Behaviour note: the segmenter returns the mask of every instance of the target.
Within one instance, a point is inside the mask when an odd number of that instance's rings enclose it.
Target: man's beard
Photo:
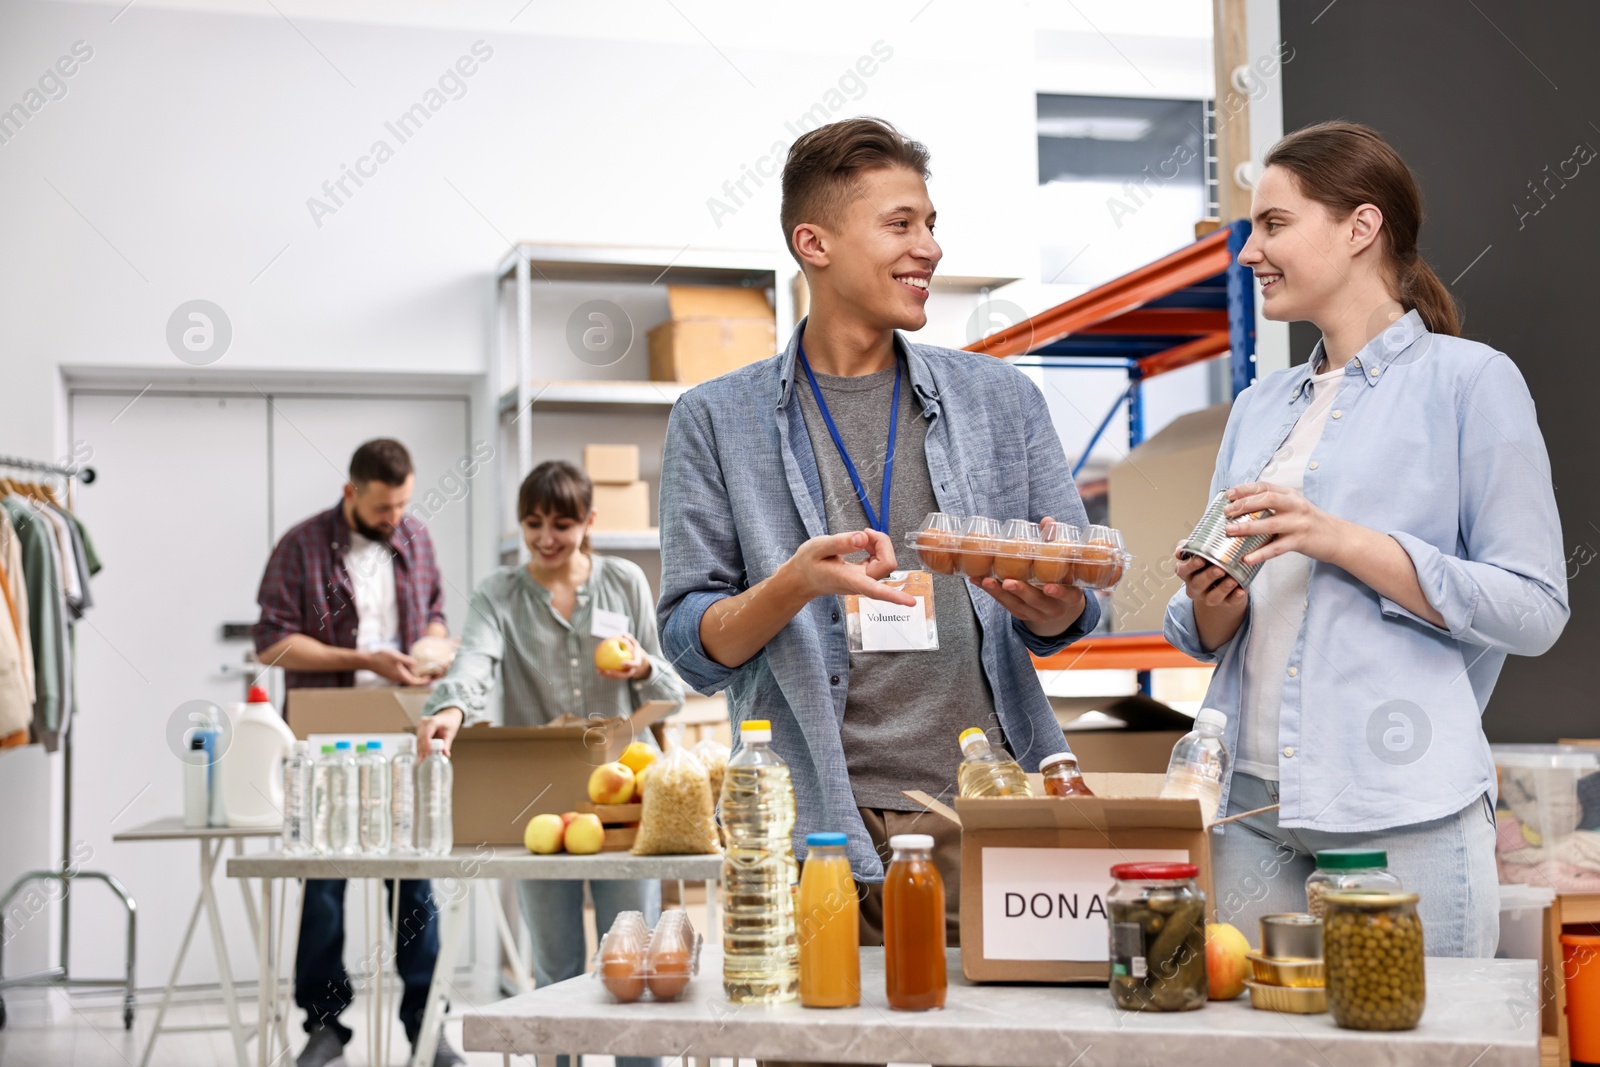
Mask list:
[[[371,526],[364,521],[352,506],[350,515],[350,519],[353,529],[364,537],[373,541],[387,543],[392,537],[395,530],[392,526],[387,530]]]

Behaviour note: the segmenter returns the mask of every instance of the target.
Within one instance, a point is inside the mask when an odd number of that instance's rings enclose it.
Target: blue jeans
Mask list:
[[[307,1013],[305,1028],[308,1033],[321,1026],[334,1027],[346,1044],[353,1032],[338,1021],[339,1014],[351,1003],[353,991],[343,962],[345,879],[309,879],[305,880],[295,970],[295,996],[297,1005]],[[399,905],[395,944],[395,965],[405,987],[398,1011],[409,1041],[414,1041],[419,1030],[439,949],[436,915],[428,880],[398,882]],[[384,882],[391,907],[397,888],[393,880]]]
[[[583,880],[522,880],[517,885],[520,907],[532,941],[532,966],[538,988],[585,974],[586,968],[586,942],[583,921]],[[641,911],[652,927],[660,914],[660,883],[656,881],[591,881],[587,882],[595,905],[597,933],[602,938],[621,911]],[[660,1058],[618,1056],[617,1067],[662,1067]],[[569,1067],[569,1056],[558,1057],[558,1067]]]
[[[1423,924],[1427,956],[1494,957],[1499,938],[1499,903],[1493,813],[1485,793],[1453,815],[1427,822],[1366,833],[1339,833],[1278,827],[1278,812],[1270,812],[1229,824],[1220,835],[1212,834],[1214,900],[1218,921],[1233,923],[1253,943],[1259,944],[1259,918],[1267,914],[1304,911],[1308,905],[1303,882],[1315,870],[1314,852],[1325,849],[1355,847],[1386,850],[1389,869],[1408,891],[1420,893],[1418,912]],[[1278,784],[1241,773],[1233,774],[1227,814],[1231,815],[1279,803]]]

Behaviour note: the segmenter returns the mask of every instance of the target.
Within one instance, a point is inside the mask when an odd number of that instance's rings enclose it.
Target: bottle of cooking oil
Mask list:
[[[734,1003],[773,1003],[795,1000],[799,991],[799,950],[795,920],[795,897],[798,872],[792,841],[796,805],[788,766],[770,747],[771,731],[768,720],[750,720],[741,725],[741,749],[727,764],[721,796],[721,815],[728,839],[723,870],[723,939],[725,996]]]
[[[1031,797],[1033,793],[1028,777],[1019,764],[1003,752],[994,752],[982,728],[973,727],[962,732],[959,737],[963,758],[958,773],[959,792],[962,797]]]

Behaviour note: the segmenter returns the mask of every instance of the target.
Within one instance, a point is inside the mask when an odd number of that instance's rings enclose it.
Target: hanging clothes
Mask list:
[[[23,569],[21,545],[8,513],[0,508],[0,566],[4,572],[4,592],[21,648],[23,669],[30,710],[36,698],[35,665],[25,578]]]
[[[26,587],[30,632],[34,651],[36,695],[31,715],[34,739],[44,744],[47,751],[56,751],[72,710],[71,683],[71,648],[59,544],[55,525],[37,515],[35,502],[14,493],[0,500],[0,506],[8,515],[20,545]]]

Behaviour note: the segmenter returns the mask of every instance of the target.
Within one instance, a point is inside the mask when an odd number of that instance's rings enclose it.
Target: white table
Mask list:
[[[1247,995],[1190,1012],[1163,1014],[1119,1011],[1104,986],[974,985],[961,977],[958,950],[949,951],[949,987],[945,1010],[922,1013],[891,1012],[886,1006],[883,950],[862,950],[863,1005],[849,1009],[812,1010],[793,1003],[769,1006],[731,1004],[722,996],[721,950],[708,944],[702,951],[700,972],[679,1002],[610,1004],[599,982],[586,975],[464,1014],[464,1047],[471,1052],[501,1052],[504,1057],[570,1051],[639,1056],[734,1057],[808,1062],[961,1064],[976,1067],[1116,1067],[1174,1063],[1189,1067],[1349,1067],[1435,1067],[1538,1067],[1540,1022],[1536,965],[1533,961],[1427,959],[1427,1009],[1418,1029],[1392,1034],[1337,1029],[1330,1015],[1291,1015],[1252,1010]]]
[[[259,1015],[263,1027],[273,1012],[277,980],[271,917],[276,882],[287,879],[424,879],[448,881],[463,885],[486,879],[539,880],[667,880],[704,881],[707,885],[708,930],[715,926],[716,902],[715,885],[721,876],[722,856],[634,856],[627,852],[606,852],[594,855],[532,855],[519,846],[458,847],[449,856],[286,856],[280,853],[230,858],[227,865],[228,877],[261,879],[261,908],[265,917],[257,932],[261,967]],[[432,1067],[451,974],[454,968],[465,923],[466,890],[445,893],[439,916],[439,952],[423,1019],[409,1067]],[[498,900],[493,909],[507,955],[514,961],[522,989],[528,989],[527,966],[523,963]],[[268,1040],[258,1043],[258,1067],[266,1067],[273,1062]]]
[[[163,1021],[200,916],[206,915],[238,1067],[247,1067],[249,1061],[245,1046],[250,1036],[249,1028],[242,1025],[214,889],[214,873],[225,844],[232,841],[235,856],[242,856],[245,838],[278,838],[280,827],[190,827],[178,816],[158,819],[113,835],[113,842],[198,841],[200,857],[200,890],[159,1006],[154,1026],[143,1052],[139,1067],[147,1067],[157,1038],[164,1033],[218,1030],[214,1025],[163,1026]],[[247,884],[240,885],[252,934],[259,940],[259,923]],[[286,1026],[281,1015],[277,1020],[280,1033],[287,1041]],[[264,1034],[267,1020],[263,1015],[260,1033]]]

